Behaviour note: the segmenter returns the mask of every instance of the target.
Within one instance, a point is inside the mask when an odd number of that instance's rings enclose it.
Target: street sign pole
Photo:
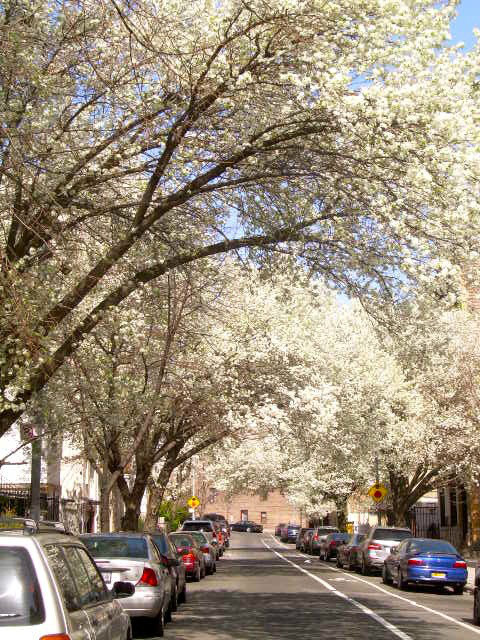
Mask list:
[[[192,478],[192,496],[196,496],[195,489],[195,468],[194,457],[192,457],[192,464],[191,468]],[[195,520],[195,508],[193,505],[192,510],[192,519]]]
[[[378,455],[376,455],[375,458],[375,472],[376,482],[377,488],[380,484],[379,479],[379,462]],[[378,503],[377,506],[377,520],[379,525],[381,525],[381,516],[380,507]]]

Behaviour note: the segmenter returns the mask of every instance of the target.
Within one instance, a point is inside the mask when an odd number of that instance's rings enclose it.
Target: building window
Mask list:
[[[240,517],[241,521],[247,521],[248,519],[248,510],[246,509],[242,509],[240,513]]]
[[[262,511],[261,514],[261,524],[266,524],[267,520],[267,512]]]

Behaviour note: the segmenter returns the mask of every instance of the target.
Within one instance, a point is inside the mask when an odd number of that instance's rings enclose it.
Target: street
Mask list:
[[[246,639],[268,640],[279,638],[303,639],[309,638],[388,640],[398,638],[405,640],[457,639],[468,640],[480,637],[480,629],[471,625],[473,600],[471,595],[456,596],[449,592],[422,588],[400,593],[396,588],[383,585],[378,576],[367,577],[337,569],[332,561],[327,565],[314,557],[301,554],[291,545],[282,544],[268,534],[233,533],[231,546],[218,565],[217,575],[206,578],[199,583],[189,583],[187,601],[174,616],[174,622],[167,626],[165,637],[180,640],[206,640],[214,637],[219,640]],[[152,639],[135,624],[133,638]]]

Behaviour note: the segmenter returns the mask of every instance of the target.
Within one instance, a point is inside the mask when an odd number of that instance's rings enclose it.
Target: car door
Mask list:
[[[85,565],[82,559],[82,553],[86,555],[86,552],[72,545],[63,545],[63,550],[80,598],[81,605],[87,616],[94,631],[95,636],[95,640],[111,640],[110,635],[110,618],[104,600],[99,599],[104,595],[99,593],[97,587],[91,581]]]
[[[63,601],[67,621],[69,637],[72,640],[95,640],[95,635],[89,619],[81,605],[80,598],[72,577],[72,575],[68,564],[60,544],[52,544],[44,546],[44,551],[50,568]]]
[[[390,573],[398,578],[398,576],[402,568],[402,563],[405,563],[405,556],[407,552],[410,545],[410,541],[403,541],[397,548],[397,552],[394,554],[390,554],[391,559],[391,568]]]
[[[106,616],[108,623],[109,634],[108,635],[109,640],[124,640],[128,624],[125,615],[122,614],[122,610],[120,604],[116,602],[107,588],[95,563],[84,549],[76,547],[76,551],[78,558],[84,565],[91,584],[93,599],[97,601],[92,603],[87,611],[87,615],[92,616],[102,619]]]

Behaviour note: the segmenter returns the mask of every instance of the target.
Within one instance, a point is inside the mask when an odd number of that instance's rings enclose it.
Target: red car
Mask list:
[[[182,559],[185,567],[186,575],[197,582],[206,576],[206,569],[205,562],[202,551],[193,537],[187,533],[179,532],[175,532],[168,535],[175,546],[178,554]]]

